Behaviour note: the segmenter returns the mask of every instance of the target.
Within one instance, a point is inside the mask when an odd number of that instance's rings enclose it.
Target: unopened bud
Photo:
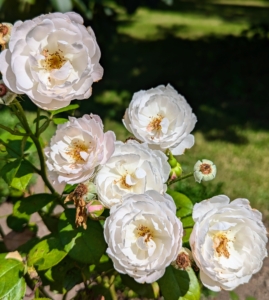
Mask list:
[[[171,168],[170,175],[170,180],[173,180],[180,177],[182,173],[182,169],[181,165],[177,162],[176,166],[173,168]]]
[[[103,213],[104,209],[104,208],[100,201],[96,200],[92,200],[94,201],[90,201],[86,206],[86,208],[88,215],[89,215],[93,218],[97,218]]]
[[[3,80],[0,80],[0,104],[8,105],[15,99],[17,95],[8,89],[6,85],[4,84]]]
[[[93,200],[97,198],[97,190],[96,186],[93,182],[89,181],[87,182],[85,182],[84,185],[86,186],[87,190],[87,192],[82,196],[83,200],[87,202]]]

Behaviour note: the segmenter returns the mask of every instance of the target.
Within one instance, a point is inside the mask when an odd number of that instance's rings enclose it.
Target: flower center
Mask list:
[[[129,185],[126,181],[126,176],[128,175],[123,175],[120,179],[119,183],[120,181],[120,183],[123,187],[128,189],[132,187],[132,185]]]
[[[213,241],[214,244],[213,245],[214,250],[217,252],[218,256],[225,256],[227,258],[231,257],[230,256],[230,254],[228,250],[228,244],[229,240],[225,234],[223,233],[214,236]]]
[[[7,89],[5,85],[4,84],[0,84],[0,95],[1,97],[5,95],[6,95],[7,91]]]
[[[164,117],[158,114],[157,113],[157,117],[151,117],[152,119],[148,125],[147,126],[147,131],[160,131],[162,128],[161,123]]]
[[[84,142],[80,141],[76,141],[74,142],[73,142],[66,153],[68,155],[72,158],[75,163],[81,163],[85,162],[85,159],[81,156],[81,152],[88,152],[89,148]]]
[[[147,243],[148,242],[153,238],[153,235],[151,231],[147,226],[143,225],[139,225],[137,229],[137,230],[138,237],[144,237],[144,241]]]
[[[201,164],[200,168],[200,172],[204,174],[205,175],[207,175],[211,173],[212,171],[211,166],[209,164],[205,163]]]
[[[60,69],[65,63],[67,61],[63,55],[63,52],[59,49],[60,50],[53,52],[55,53],[50,53],[49,50],[45,49],[44,49],[42,53],[42,54],[45,58],[42,62],[42,66],[44,67],[46,71],[50,71],[54,69]]]

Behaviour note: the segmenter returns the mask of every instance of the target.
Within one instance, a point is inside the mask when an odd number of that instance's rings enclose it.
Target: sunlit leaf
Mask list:
[[[60,262],[67,254],[64,250],[58,238],[52,237],[49,238],[44,240],[40,242],[32,248],[28,256],[28,266],[33,266],[37,267],[38,270],[45,270],[50,268],[54,266]]]
[[[0,299],[11,300],[18,300],[23,298],[25,291],[25,282],[22,276],[23,276],[24,266],[22,262],[18,260],[14,259],[7,259],[5,258],[7,254],[0,254]]]
[[[177,217],[184,217],[189,215],[192,214],[193,206],[193,204],[191,200],[185,195],[179,192],[169,189],[168,188],[167,192],[174,200],[177,208],[177,212],[176,213]]]
[[[79,105],[77,104],[72,104],[68,106],[57,110],[51,111],[51,114],[54,115],[64,112],[77,109],[78,107],[79,109]],[[63,2],[61,1],[59,0],[59,2]]]
[[[53,121],[55,125],[63,124],[67,122],[69,120],[65,118],[53,118]]]

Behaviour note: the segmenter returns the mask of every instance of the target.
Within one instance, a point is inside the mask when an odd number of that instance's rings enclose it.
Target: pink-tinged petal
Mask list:
[[[17,94],[23,94],[23,92],[19,90],[18,91],[17,85],[16,78],[14,73],[11,68],[11,53],[8,49],[3,51],[2,51],[0,55],[0,71],[2,74],[5,85],[12,91]]]
[[[26,20],[28,21],[22,22],[20,21],[15,23],[13,29],[12,28],[11,38],[9,44],[9,48],[12,53],[14,51],[14,47],[18,41],[19,40],[26,37],[29,31],[36,26],[36,23],[31,20]]]
[[[173,155],[180,155],[184,154],[184,153],[186,149],[190,149],[194,144],[195,143],[195,139],[193,135],[189,134],[187,137],[174,148],[171,147],[170,149]]]
[[[44,41],[42,44],[41,42],[45,39],[45,43],[46,41],[46,37],[53,31],[54,27],[54,25],[52,21],[48,19],[46,19],[42,21],[42,23],[36,26],[27,33],[26,38],[26,42],[31,49],[33,51],[37,51],[41,47],[42,49],[45,45]]]
[[[209,289],[213,291],[217,292],[221,291],[221,288],[219,286],[218,282],[217,282],[213,280],[202,271],[200,271],[200,278],[203,284],[204,285]]]
[[[113,153],[115,149],[115,145],[116,137],[114,132],[110,131],[109,131],[105,133],[104,138],[104,154],[103,159],[100,163],[100,164],[104,164],[111,156]]]
[[[13,70],[16,75],[17,82],[17,86],[23,91],[30,89],[33,87],[33,80],[31,77],[31,72],[29,66],[29,57],[23,56],[17,56],[14,61],[13,64]]]
[[[72,21],[76,23],[83,24],[84,22],[83,18],[78,14],[74,12],[68,12],[64,14],[67,15],[70,19]]]

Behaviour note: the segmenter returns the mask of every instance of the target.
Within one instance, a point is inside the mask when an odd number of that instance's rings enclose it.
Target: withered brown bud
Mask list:
[[[73,201],[76,208],[76,216],[75,223],[77,227],[82,225],[85,230],[87,227],[87,216],[86,203],[83,199],[83,196],[88,193],[88,187],[81,183],[76,188],[76,189],[67,196],[64,202],[65,203],[69,201]]]
[[[178,268],[186,270],[186,268],[190,267],[191,266],[191,262],[190,258],[188,254],[184,252],[181,252],[177,257],[176,262],[176,266],[177,264]]]

